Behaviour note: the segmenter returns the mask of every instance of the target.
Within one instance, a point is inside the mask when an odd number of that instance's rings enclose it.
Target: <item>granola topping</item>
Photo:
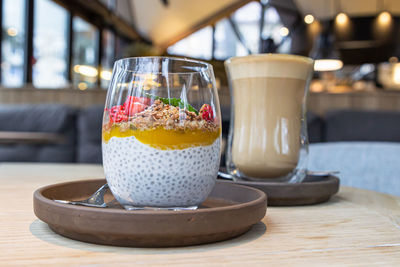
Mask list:
[[[106,143],[112,137],[125,137],[134,136],[143,143],[148,144],[156,148],[163,149],[183,149],[189,147],[203,145],[210,145],[220,136],[220,126],[214,122],[211,106],[207,105],[203,108],[207,113],[196,114],[195,112],[184,109],[164,103],[160,100],[155,100],[152,104],[142,111],[129,116],[130,114],[123,120],[117,122],[110,120],[110,124],[104,126],[103,133],[103,139]]]

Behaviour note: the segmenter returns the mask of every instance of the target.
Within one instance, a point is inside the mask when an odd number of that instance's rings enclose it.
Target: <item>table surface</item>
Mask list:
[[[130,265],[137,264],[155,266],[167,264],[176,265],[251,265],[327,265],[388,265],[392,266],[400,264],[400,198],[371,191],[346,187],[341,188],[340,192],[329,202],[320,205],[297,207],[269,207],[265,218],[247,233],[235,239],[206,245],[178,248],[124,248],[89,244],[64,238],[52,232],[47,225],[35,217],[32,206],[32,194],[37,188],[49,184],[73,180],[104,177],[102,167],[98,165],[66,164],[45,164],[1,163],[0,168],[0,187],[2,191],[0,201],[0,265],[55,265],[59,266],[102,265]]]

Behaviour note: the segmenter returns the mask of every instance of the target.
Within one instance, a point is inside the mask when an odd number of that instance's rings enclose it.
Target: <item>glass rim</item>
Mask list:
[[[145,59],[156,60],[160,62],[163,60],[169,60],[179,62],[185,62],[193,64],[192,66],[187,66],[188,67],[192,67],[199,68],[199,70],[195,70],[189,71],[190,69],[189,70],[184,72],[180,71],[168,71],[168,74],[189,74],[200,73],[211,70],[213,69],[211,64],[200,60],[197,60],[184,57],[157,56],[140,56],[136,57],[130,57],[122,58],[118,60],[115,61],[115,66],[120,65],[118,66],[123,66],[124,61],[125,62],[131,62],[145,60]],[[141,71],[130,70],[126,69],[126,71],[137,73],[164,73],[161,71],[147,71],[139,72]],[[186,66],[179,66],[181,67],[181,68]]]

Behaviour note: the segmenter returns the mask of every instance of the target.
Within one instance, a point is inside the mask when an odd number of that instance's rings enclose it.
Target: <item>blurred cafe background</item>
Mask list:
[[[315,59],[315,71],[308,100],[308,126],[310,143],[317,144],[340,142],[400,142],[400,1],[394,0],[192,0],[0,0],[0,19],[2,27],[0,42],[0,162],[60,162],[101,163],[101,126],[104,103],[114,61],[124,57],[143,56],[172,56],[192,58],[210,62],[214,66],[223,117],[223,137],[227,135],[230,113],[230,95],[223,62],[230,57],[261,53],[281,53],[308,56]],[[349,154],[343,152],[340,166]],[[336,161],[328,157],[325,162]]]

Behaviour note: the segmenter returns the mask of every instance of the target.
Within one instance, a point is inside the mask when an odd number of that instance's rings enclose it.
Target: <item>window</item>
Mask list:
[[[224,60],[231,57],[236,56],[243,56],[248,54],[247,50],[237,38],[228,20],[229,19],[224,19],[220,21],[215,25],[215,36],[214,34],[215,41],[215,46],[214,57],[217,59]]]
[[[169,47],[167,51],[169,54],[173,54],[183,56],[205,59],[212,59],[212,27],[208,26],[194,33]]]
[[[259,53],[260,33],[260,24],[261,6],[259,2],[252,2],[239,9],[234,13],[233,18],[237,25],[246,45],[252,53]]]
[[[3,21],[2,28],[3,26],[2,37],[2,53],[1,72],[2,84],[7,87],[15,87],[22,86],[24,82],[23,80],[24,74],[24,58],[25,36],[24,28],[25,20],[25,0],[3,0]]]
[[[264,25],[262,33],[262,39],[264,39],[271,38],[274,42],[277,45],[281,44],[278,49],[278,52],[283,53],[289,53],[291,44],[291,38],[287,36],[284,40],[282,35],[281,34],[281,29],[284,25],[282,24],[278,13],[274,7],[269,7],[265,9],[264,18]]]
[[[101,87],[107,89],[111,78],[111,75],[114,62],[115,35],[110,31],[106,30],[104,31],[103,32],[102,40],[103,48],[103,56],[101,62],[101,64],[102,68],[100,73],[101,83]]]
[[[74,33],[73,40],[73,59],[72,57],[73,73],[72,77],[73,81],[73,85],[78,87],[79,89],[84,90],[88,88],[92,88],[96,86],[97,78],[98,74],[97,63],[97,52],[98,30],[92,25],[82,19],[78,17],[74,17],[73,22],[73,29]]]
[[[287,34],[283,30],[288,31],[283,26],[278,13],[275,8],[268,4],[268,0],[263,0],[262,4],[265,5],[264,22],[263,30],[260,35],[260,25],[261,15],[263,8],[259,1],[252,1],[234,12],[231,17],[236,26],[242,40],[238,37],[227,18],[221,20],[215,24],[214,41],[214,53],[213,57],[219,60],[224,60],[230,57],[237,56],[244,56],[250,53],[259,53],[261,41],[260,38],[264,39],[263,45],[268,44],[278,46],[277,52],[282,53],[289,53],[291,46],[291,40],[290,36],[282,36]],[[178,55],[206,59],[210,59],[212,52],[212,27],[206,27],[181,40],[167,49],[168,53]]]
[[[67,34],[68,16],[67,11],[50,0],[35,0],[34,17],[34,44],[33,79],[33,86],[38,87],[51,88],[67,86],[67,43],[68,45]]]

